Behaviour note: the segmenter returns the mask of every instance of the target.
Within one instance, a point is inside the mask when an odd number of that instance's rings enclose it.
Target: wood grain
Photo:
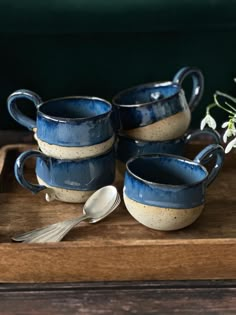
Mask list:
[[[174,282],[138,282],[134,282],[104,283],[97,283],[45,284],[22,285],[16,284],[0,285],[0,306],[1,314],[8,315],[27,315],[31,314],[38,315],[65,315],[69,314],[74,315],[78,314],[82,315],[99,314],[111,315],[134,314],[140,315],[147,314],[179,314],[184,315],[189,314],[193,315],[198,314],[232,315],[236,313],[236,287],[235,282],[229,281],[206,281],[202,282],[196,281]]]
[[[68,234],[63,242],[54,244],[20,244],[11,242],[11,236],[26,231],[78,215],[82,212],[82,205],[57,202],[46,203],[43,192],[34,196],[19,186],[13,176],[13,166],[16,156],[22,151],[30,147],[26,145],[4,147],[0,152],[0,159],[4,157],[0,181],[0,207],[1,211],[0,222],[0,282],[50,282],[132,280],[216,279],[236,279],[236,194],[232,192],[236,179],[235,160],[233,154],[228,158],[220,175],[208,190],[206,206],[203,214],[192,226],[176,232],[160,232],[149,229],[141,225],[130,216],[122,203],[115,213],[105,220],[97,224],[82,223]],[[26,167],[27,176],[33,180],[33,165],[31,164]],[[115,184],[121,193],[122,187],[122,178],[118,176]]]

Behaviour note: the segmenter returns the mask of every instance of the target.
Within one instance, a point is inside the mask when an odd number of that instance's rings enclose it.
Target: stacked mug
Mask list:
[[[112,102],[115,109],[118,133],[116,146],[117,167],[120,173],[124,175],[126,162],[132,157],[147,154],[168,153],[166,154],[184,155],[185,145],[193,139],[203,134],[211,137],[215,143],[220,143],[220,138],[217,132],[211,130],[196,130],[190,133],[188,130],[191,120],[191,114],[198,104],[202,96],[204,87],[204,79],[202,73],[199,69],[191,67],[184,67],[177,72],[172,81],[148,83],[136,86],[120,92],[114,97]],[[184,91],[182,87],[183,82],[187,77],[191,77],[193,85],[192,92],[189,102],[187,102]]]
[[[115,160],[117,160],[117,169],[125,176],[124,181],[123,196],[125,205],[130,214],[138,221],[149,228],[166,231],[179,229],[188,226],[198,218],[204,207],[206,187],[213,182],[222,166],[224,158],[224,149],[220,146],[221,140],[219,134],[211,129],[188,131],[191,120],[191,113],[197,106],[202,96],[204,87],[204,77],[198,68],[184,67],[177,72],[172,81],[144,84],[122,91],[115,96],[112,101],[113,106],[108,102],[100,98],[75,96],[53,99],[43,102],[37,94],[28,90],[19,90],[11,94],[8,99],[8,109],[11,115],[17,122],[33,131],[40,150],[32,150],[24,152],[18,157],[15,163],[15,176],[19,183],[24,187],[34,193],[45,191],[47,201],[55,199],[66,202],[85,202],[93,192],[104,186],[112,184],[115,178]],[[183,157],[186,144],[203,134],[212,137],[214,144],[205,147],[192,161]],[[26,160],[36,157],[35,171],[38,184],[31,183],[24,176],[24,167]],[[36,121],[29,117],[20,110],[18,100],[31,100],[36,108]],[[193,84],[192,93],[189,102],[187,102],[182,84],[186,77],[191,77]],[[204,166],[209,164],[213,166],[209,172]],[[114,135],[114,124],[116,131]]]
[[[112,120],[111,116],[112,112],[112,105],[108,102],[102,99],[94,97],[73,96],[49,100],[45,102],[34,92],[27,90],[17,90],[8,97],[8,109],[10,114],[17,122],[31,130],[35,133],[35,138],[38,144],[39,150],[32,150],[24,152],[17,158],[15,165],[15,174],[18,181],[25,188],[35,193],[43,190],[46,194],[46,200],[50,201],[55,199],[66,202],[76,202],[80,203],[85,202],[93,192],[102,187],[113,183],[115,176],[115,167],[114,142],[115,138]],[[38,184],[30,183],[24,176],[24,165],[27,160],[32,157],[36,157],[36,164],[35,171]],[[17,102],[22,99],[31,101],[36,108],[37,113],[35,121],[23,113],[19,108]]]
[[[198,218],[204,207],[206,187],[213,182],[222,166],[224,158],[223,148],[219,145],[221,141],[220,136],[217,132],[211,129],[188,131],[191,120],[191,113],[197,106],[203,93],[204,83],[203,75],[199,69],[188,67],[184,67],[178,71],[171,82],[148,83],[131,88],[121,92],[113,98],[113,104],[116,110],[116,119],[118,127],[118,134],[116,147],[117,168],[121,175],[125,174],[124,181],[123,196],[125,205],[129,213],[140,223],[150,228],[164,231],[177,230],[188,226]],[[185,158],[185,147],[192,139],[203,135],[210,137],[214,143],[207,146],[192,160]],[[193,87],[190,102],[186,100],[182,84],[187,76],[192,76]],[[214,161],[213,167],[209,173],[204,166]]]

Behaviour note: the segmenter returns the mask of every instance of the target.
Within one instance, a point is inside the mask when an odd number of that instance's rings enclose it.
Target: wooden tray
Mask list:
[[[26,231],[78,215],[82,213],[82,206],[77,204],[67,204],[55,201],[50,203],[45,202],[43,193],[33,195],[18,185],[14,178],[13,169],[14,162],[19,153],[32,147],[28,145],[9,145],[0,149],[0,282],[63,282],[117,280],[169,280],[200,279],[236,279],[236,271],[236,156],[232,154],[228,156],[220,175],[208,190],[206,206],[204,212],[198,220],[191,226],[182,230],[173,232],[160,232],[149,229],[141,225],[132,218],[126,210],[123,203],[112,215],[102,222],[95,224],[82,223],[68,234],[63,242],[47,244],[24,244],[11,242],[11,236]],[[33,179],[33,164],[27,166],[27,175]],[[122,179],[118,177],[116,181],[117,188],[122,192]],[[198,151],[198,146],[192,146],[192,151]]]

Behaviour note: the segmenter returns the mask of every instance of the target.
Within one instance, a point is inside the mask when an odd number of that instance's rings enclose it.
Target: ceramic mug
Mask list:
[[[208,130],[207,128],[202,130],[197,130],[190,132],[188,132],[181,137],[172,140],[162,141],[150,141],[136,140],[125,135],[118,135],[117,139],[116,148],[116,158],[121,162],[125,163],[131,158],[135,156],[146,154],[166,153],[170,154],[181,155],[183,157],[186,145],[194,139],[200,137],[204,135],[212,139],[213,143],[217,144],[221,144],[221,138],[218,132],[210,128]]]
[[[46,196],[46,200],[50,201],[55,199],[66,202],[70,202],[81,203],[86,201],[91,194],[101,187],[112,184],[115,177],[115,165],[114,150],[112,149],[104,154],[88,158],[76,160],[60,160],[49,157],[37,150],[32,150],[24,152],[18,157],[15,163],[15,176],[20,185],[29,190],[33,193],[37,193],[45,189]],[[24,176],[24,165],[27,160],[36,156],[36,165],[35,170],[37,179],[39,184],[33,184],[26,180]]]
[[[35,137],[38,143],[40,150],[47,155],[59,159],[76,159],[99,155],[105,152],[111,148],[114,142],[114,135],[113,124],[111,119],[112,105],[108,102],[100,98],[92,97],[75,96],[53,99],[43,102],[37,94],[28,90],[18,90],[10,95],[7,100],[9,113],[17,122],[31,130],[35,131]],[[21,112],[17,105],[17,100],[26,99],[32,101],[37,111],[36,121],[27,116]]]
[[[191,120],[191,113],[197,106],[202,96],[204,87],[204,79],[200,70],[196,68],[184,67],[178,71],[171,82],[151,83],[140,85],[134,87],[120,92],[113,98],[112,102],[114,106],[117,124],[117,129],[133,138],[148,141],[162,141],[177,138],[183,135],[188,128]],[[184,79],[189,76],[192,76],[193,86],[192,94],[189,102],[187,103],[182,85]]]
[[[147,155],[132,158],[126,163],[127,170],[126,170],[123,193],[125,205],[130,214],[138,221],[149,228],[166,231],[177,230],[185,227],[193,223],[200,215],[204,207],[205,197],[207,187],[211,184],[218,174],[222,166],[224,158],[224,150],[220,145],[212,144],[203,149],[195,158],[193,161],[179,156],[165,154]],[[214,165],[209,174],[204,165],[214,160]]]

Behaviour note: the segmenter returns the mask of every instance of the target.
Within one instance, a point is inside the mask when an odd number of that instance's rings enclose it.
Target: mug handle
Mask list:
[[[47,188],[46,186],[37,184],[33,184],[26,180],[24,176],[24,165],[26,161],[30,158],[35,157],[39,157],[47,161],[48,159],[48,157],[42,153],[38,151],[34,150],[30,150],[24,152],[17,158],[14,166],[14,170],[15,176],[19,184],[30,191],[35,194]]]
[[[203,94],[204,86],[204,78],[202,73],[199,69],[190,67],[182,67],[176,74],[173,79],[173,83],[177,84],[181,86],[185,78],[189,75],[191,75],[193,83],[192,95],[191,96],[188,105],[191,111],[195,109],[199,102]]]
[[[25,98],[31,101],[35,105],[36,109],[37,109],[42,102],[42,100],[40,96],[33,92],[29,90],[23,89],[21,89],[14,92],[9,96],[7,100],[7,104],[8,110],[13,119],[30,130],[34,130],[35,127],[36,129],[36,121],[32,119],[26,115],[22,113],[22,111],[18,108],[17,103],[16,105],[18,99],[25,99]]]
[[[205,148],[199,153],[197,155],[194,159],[194,162],[204,165],[208,163],[213,159],[215,159],[215,163],[211,171],[208,175],[207,181],[206,182],[206,186],[208,186],[214,181],[220,170],[223,164],[224,160],[224,151],[223,147],[217,144],[211,144]]]
[[[215,130],[210,128],[206,128],[202,130],[199,129],[192,132],[189,132],[184,135],[184,140],[185,144],[187,144],[193,140],[193,139],[197,138],[202,135],[206,135],[211,137],[213,141],[213,143],[217,144],[221,144],[221,137],[219,133]]]

